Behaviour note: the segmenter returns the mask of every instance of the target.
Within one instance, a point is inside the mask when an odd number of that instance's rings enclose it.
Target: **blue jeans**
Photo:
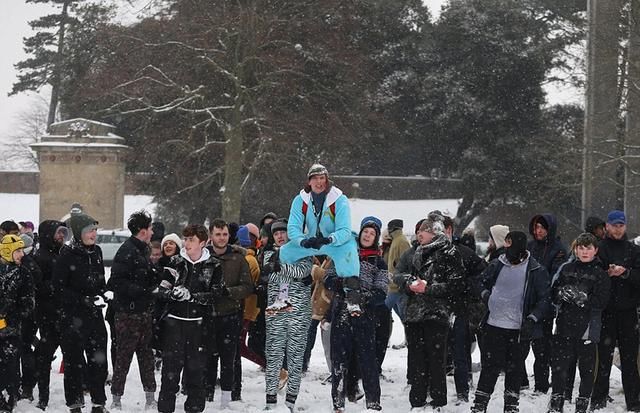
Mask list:
[[[471,364],[471,340],[468,321],[466,317],[456,316],[452,330],[453,338],[454,380],[457,394],[467,396],[469,392],[469,379]]]
[[[406,294],[399,292],[389,292],[385,300],[385,305],[390,309],[396,312],[401,321],[404,323],[405,313],[407,298]]]

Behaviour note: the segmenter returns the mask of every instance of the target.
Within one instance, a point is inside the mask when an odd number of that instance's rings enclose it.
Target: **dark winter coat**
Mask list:
[[[214,256],[220,260],[223,268],[224,283],[230,295],[217,298],[215,304],[216,315],[227,315],[236,313],[242,309],[242,300],[254,292],[254,285],[251,279],[248,264],[243,253],[236,250],[229,244],[224,254],[220,255],[214,255],[212,247],[210,250]]]
[[[54,296],[53,273],[62,245],[57,244],[54,240],[54,236],[57,230],[61,226],[65,226],[64,222],[53,220],[42,221],[39,227],[39,246],[34,255],[34,259],[41,272],[41,279],[37,280],[35,285],[36,295],[36,311],[44,317],[55,319],[56,312],[59,312],[59,306],[57,306]]]
[[[156,298],[151,294],[159,285],[161,275],[149,260],[150,250],[149,245],[132,235],[119,248],[113,260],[110,278],[108,284],[108,289],[114,291],[114,311],[119,312],[134,313],[151,312]]]
[[[22,320],[29,318],[33,313],[35,305],[34,294],[34,287],[31,277],[18,266],[12,263],[2,263],[0,266],[0,319],[4,319],[6,324],[5,328],[0,329],[0,337],[18,337],[21,333],[21,326]]]
[[[598,256],[602,264],[602,267],[606,272],[611,264],[623,266],[628,271],[618,277],[610,277],[611,284],[610,297],[606,310],[611,311],[619,311],[635,309],[639,303],[640,291],[640,247],[627,240],[625,236],[622,240],[616,240],[608,237],[599,243],[599,247]]]
[[[561,336],[579,339],[583,337],[588,328],[588,339],[595,343],[599,342],[601,327],[601,315],[608,302],[610,287],[609,275],[602,269],[600,261],[596,259],[588,263],[576,260],[563,264],[554,278],[552,286],[552,299],[557,309],[556,324],[556,334]],[[580,291],[586,293],[588,300],[581,306],[575,303],[562,300],[558,293],[564,286],[573,286]]]
[[[530,338],[540,338],[543,334],[541,321],[551,316],[551,296],[550,291],[551,277],[546,269],[532,257],[529,257],[526,276],[523,309],[522,316],[523,324],[529,315],[533,315],[538,320],[533,327]],[[481,276],[482,280],[481,284],[483,301],[487,303],[497,279],[504,265],[501,259],[496,259],[490,263]],[[487,311],[482,324],[486,323],[489,316],[489,311]]]
[[[393,273],[394,275],[403,274],[412,274],[417,273],[417,269],[413,268],[413,258],[417,249],[419,245],[417,242],[412,242],[411,247],[403,253],[400,257],[397,262]]]
[[[364,254],[360,256],[360,269],[359,278],[362,302],[362,306],[365,312],[373,313],[376,307],[384,306],[388,288],[389,280],[387,265],[379,254],[371,255]],[[324,283],[325,288],[326,288],[334,293],[330,311],[326,318],[330,322],[337,314],[346,313],[345,293],[343,287],[343,278],[338,277],[335,270],[335,267],[331,266],[326,272]]]
[[[102,309],[93,305],[92,298],[98,295],[103,295],[106,289],[105,273],[101,248],[96,245],[87,247],[75,241],[70,245],[65,245],[61,250],[60,255],[56,261],[53,274],[53,282],[55,298],[58,306],[62,311],[62,318],[85,315],[102,318]]]
[[[434,238],[431,243],[418,247],[413,259],[413,266],[417,272],[412,275],[398,274],[394,279],[400,290],[405,292],[408,296],[406,312],[406,322],[412,322],[433,321],[444,324],[448,324],[452,311],[452,302],[458,299],[459,295],[463,293],[464,287],[464,267],[461,255],[459,251],[443,233]],[[409,287],[417,278],[427,281],[427,288],[424,294],[414,294]]]
[[[220,260],[210,255],[207,250],[208,256],[203,256],[201,260],[194,263],[180,253],[171,258],[170,267],[164,269],[158,295],[168,303],[166,311],[175,317],[196,319],[211,316],[214,311],[214,303],[216,298],[222,294],[224,285],[222,265]],[[178,286],[185,286],[191,294],[191,299],[186,301],[176,301],[170,298],[172,289]]]
[[[468,316],[473,311],[483,313],[483,305],[479,297],[475,292],[474,286],[480,281],[480,277],[482,273],[487,266],[486,262],[476,254],[474,250],[464,245],[459,245],[455,245],[462,257],[464,270],[463,284],[464,282],[464,288],[462,293],[456,296],[452,297],[452,303],[454,311],[457,315]]]
[[[532,257],[547,269],[550,274],[555,274],[559,268],[567,259],[567,248],[557,236],[557,220],[555,216],[551,214],[535,215],[531,220],[529,226],[529,233],[534,236],[535,223],[542,218],[548,223],[548,232],[547,236],[544,240],[540,241],[534,239],[529,242],[527,248],[530,252]]]

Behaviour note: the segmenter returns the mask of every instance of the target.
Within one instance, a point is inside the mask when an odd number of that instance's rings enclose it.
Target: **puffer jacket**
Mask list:
[[[452,303],[464,290],[464,275],[465,271],[461,254],[458,250],[444,234],[438,234],[430,244],[419,246],[416,250],[413,260],[413,266],[417,274],[399,274],[395,276],[394,281],[408,296],[406,312],[406,322],[434,321],[443,324],[448,324],[453,311]],[[410,289],[410,284],[419,278],[427,282],[427,287],[424,294],[415,294]]]
[[[33,313],[35,305],[34,292],[34,286],[32,282],[32,278],[22,271],[20,267],[12,263],[2,263],[0,266],[0,319],[4,319],[6,326],[0,329],[0,337],[15,337],[20,336],[22,320],[29,318]]]

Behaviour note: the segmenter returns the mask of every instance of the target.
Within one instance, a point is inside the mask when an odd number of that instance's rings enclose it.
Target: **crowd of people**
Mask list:
[[[127,222],[131,235],[114,256],[109,278],[106,274],[100,246],[96,245],[98,221],[85,213],[75,212],[66,222],[49,220],[39,224],[37,234],[32,223],[7,221],[0,223],[0,412],[11,412],[19,399],[37,400],[36,406],[45,411],[49,403],[50,369],[58,346],[63,353],[64,395],[70,413],[83,412],[86,392],[90,395],[92,413],[107,412],[108,363],[112,363],[110,410],[121,411],[127,376],[135,354],[146,400],[144,409],[167,413],[174,412],[178,393],[185,394],[184,412],[204,412],[206,401],[218,400],[221,410],[242,399],[242,358],[260,366],[265,371],[265,411],[277,408],[279,390],[284,390],[284,403],[293,413],[319,327],[331,385],[332,409],[337,413],[344,412],[346,400],[355,401],[363,396],[368,411],[381,411],[381,377],[395,310],[406,336],[408,397],[412,410],[441,412],[448,401],[446,375],[453,371],[457,404],[470,403],[470,412],[486,412],[498,378],[504,372],[504,412],[518,412],[520,391],[530,386],[525,360],[532,348],[535,359],[533,374],[535,395],[548,398],[548,412],[560,413],[568,401],[578,413],[605,408],[609,400],[609,382],[614,349],[618,348],[627,411],[640,411],[640,377],[638,371],[638,300],[640,296],[640,247],[627,239],[625,213],[614,209],[605,219],[589,218],[584,232],[567,248],[557,235],[557,222],[553,214],[534,215],[529,224],[529,235],[498,224],[491,226],[487,257],[477,256],[473,236],[454,237],[454,219],[434,210],[415,225],[411,241],[404,234],[404,221],[394,218],[385,226],[376,216],[365,216],[354,234],[348,198],[329,180],[328,169],[317,163],[308,170],[307,184],[293,200],[287,219],[266,213],[259,224],[236,225],[216,218],[209,225],[189,224],[178,234],[166,234],[145,210],[132,213]],[[481,351],[481,371],[471,399],[471,354],[474,341]],[[577,397],[573,399],[576,368],[580,376]],[[158,392],[155,373],[159,370],[161,379]]]

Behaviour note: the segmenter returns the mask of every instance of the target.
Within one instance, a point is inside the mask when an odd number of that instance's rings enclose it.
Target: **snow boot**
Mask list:
[[[379,402],[367,402],[366,405],[366,409],[368,410],[377,411],[381,411],[382,409],[382,408]]]
[[[104,405],[93,405],[91,411],[91,413],[108,413],[110,412],[106,409]]]
[[[286,395],[285,404],[288,409],[289,409],[290,413],[293,413],[294,411],[297,395],[288,394]]]
[[[562,413],[563,409],[564,401],[564,399],[563,395],[556,394],[552,394],[550,399],[548,413]]]
[[[575,401],[575,413],[586,413],[589,405],[589,398],[585,397],[577,397]]]

